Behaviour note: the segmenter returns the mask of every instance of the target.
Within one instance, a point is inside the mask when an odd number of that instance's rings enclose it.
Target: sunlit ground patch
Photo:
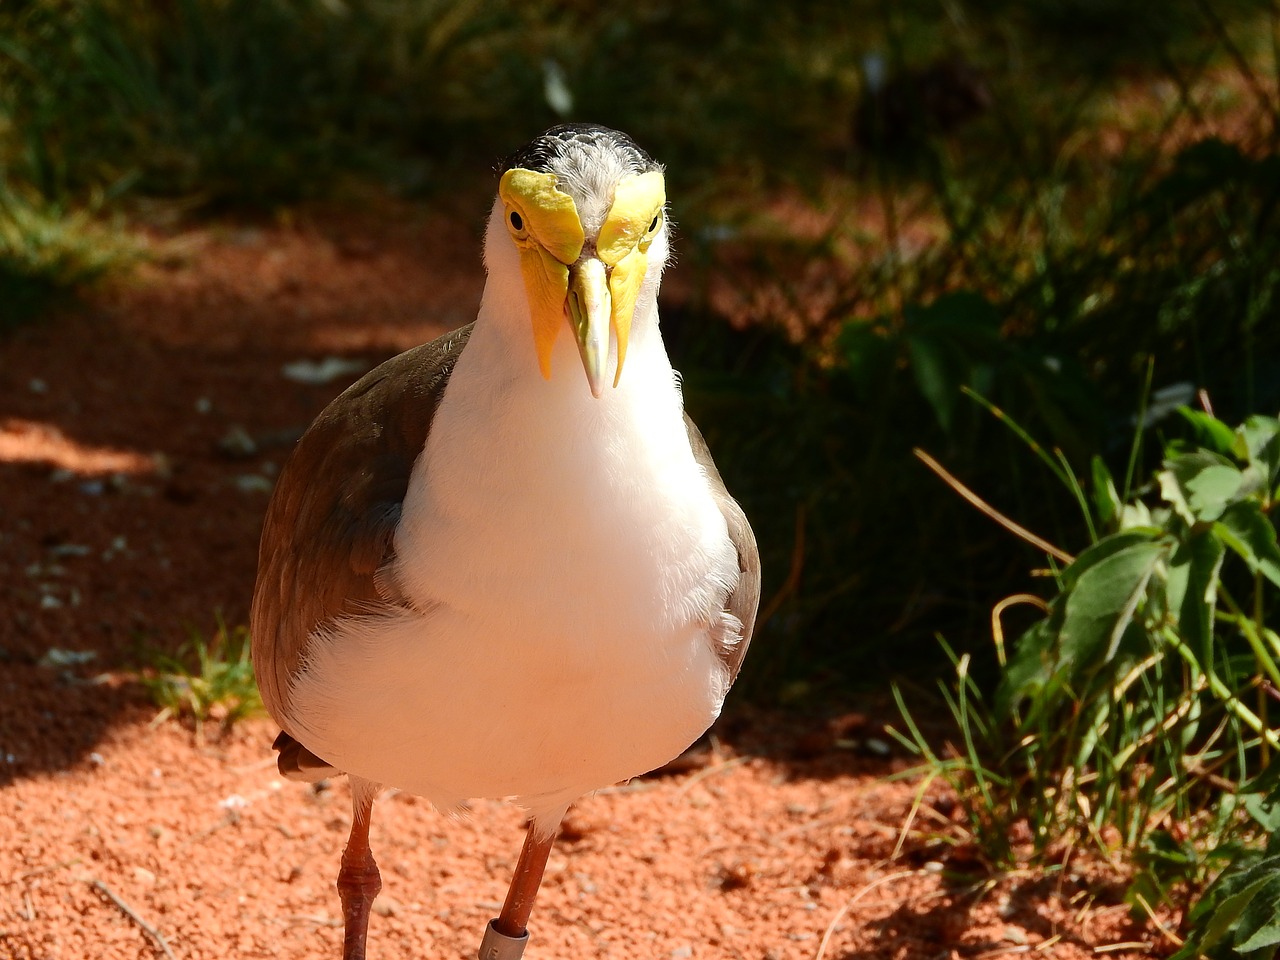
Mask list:
[[[79,474],[95,474],[118,473],[138,474],[155,472],[158,466],[152,456],[134,451],[86,444],[68,437],[52,424],[14,418],[6,418],[0,422],[0,463],[42,463]]]

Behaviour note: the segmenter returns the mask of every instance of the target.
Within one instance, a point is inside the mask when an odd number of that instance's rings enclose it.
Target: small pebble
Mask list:
[[[257,444],[243,426],[233,424],[217,443],[218,449],[224,456],[235,459],[243,459],[253,456],[257,451]]]
[[[329,356],[320,361],[298,360],[284,365],[281,375],[292,381],[308,385],[323,385],[345,376],[363,372],[368,368],[368,364],[362,361]]]
[[[1028,943],[1028,939],[1025,931],[1020,928],[1011,926],[1006,928],[1003,934],[1003,939],[1008,942],[1020,945],[1024,945]]]
[[[84,545],[68,543],[62,543],[50,547],[48,552],[53,556],[58,558],[73,557],[80,557],[88,555],[91,551],[90,547]]]
[[[234,482],[237,489],[244,493],[270,493],[275,486],[270,479],[257,474],[244,474],[236,477]]]
[[[39,665],[45,667],[65,667],[85,664],[94,660],[97,656],[97,651],[80,651],[57,648],[49,648],[39,661]]]

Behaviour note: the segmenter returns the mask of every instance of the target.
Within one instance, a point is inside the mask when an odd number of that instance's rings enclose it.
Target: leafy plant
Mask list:
[[[947,129],[926,125],[906,158],[858,138],[842,177],[755,220],[729,221],[741,236],[723,258],[753,321],[772,322],[801,342],[790,378],[759,374],[748,415],[726,404],[721,424],[700,420],[760,528],[768,593],[787,591],[769,623],[771,651],[787,647],[809,675],[857,684],[869,662],[891,670],[928,660],[939,630],[956,641],[958,656],[971,651],[1003,581],[1024,569],[1032,554],[1008,550],[916,478],[909,465],[912,447],[933,448],[1004,508],[1057,543],[1082,544],[1099,517],[1076,510],[1074,490],[1053,473],[1027,468],[1026,448],[962,398],[963,388],[984,395],[1077,465],[1124,458],[1132,403],[1153,360],[1164,379],[1208,390],[1226,420],[1280,407],[1280,324],[1273,322],[1280,293],[1280,207],[1272,56],[1265,43],[1277,24],[1275,11],[1257,3],[1184,5],[1157,30],[1139,28],[1142,43],[1117,43],[1093,66],[1082,64],[1098,49],[1064,40],[1062,32],[1084,6],[1091,20],[1137,29],[1146,16],[1094,4],[1058,1],[1020,6],[951,4],[953,22],[943,27],[906,4],[872,3],[862,46],[854,45],[855,95],[866,99],[914,84],[907,107],[950,103],[947,93],[924,86],[932,65],[964,63],[986,94],[967,120]],[[769,400],[790,443],[768,443],[772,423],[753,409]],[[1159,445],[1144,444],[1131,472],[1142,477],[1154,469]],[[771,489],[754,491],[761,464],[778,465]],[[770,668],[770,652],[747,670]]]
[[[353,172],[384,174],[398,183],[421,178],[423,162],[408,155],[445,156],[467,123],[482,131],[515,97],[488,107],[475,96],[481,85],[512,80],[501,54],[501,41],[512,42],[518,18],[477,0],[180,0],[141,8],[118,0],[33,0],[0,9],[0,159],[48,198],[61,199],[93,188],[181,198],[187,201],[267,207],[331,192],[338,177]]]
[[[108,270],[137,259],[142,246],[128,235],[116,232],[96,221],[88,210],[70,211],[57,204],[42,201],[30,192],[12,188],[0,180],[0,330],[31,316],[54,296],[94,280]]]
[[[1098,458],[1093,462],[1088,494],[1062,459],[1041,451],[1044,460],[1075,497],[1094,539],[1077,557],[1050,546],[1056,592],[1047,602],[1028,596],[1008,598],[993,616],[1000,681],[989,703],[970,676],[970,658],[950,652],[956,679],[941,686],[963,742],[950,756],[938,755],[919,732],[899,695],[908,731],[898,737],[955,787],[974,838],[993,861],[1009,863],[1019,855],[1008,838],[1015,823],[1027,825],[1033,860],[1086,843],[1134,874],[1130,895],[1134,903],[1173,902],[1172,886],[1203,882],[1217,854],[1257,833],[1257,820],[1242,815],[1262,799],[1251,784],[1275,759],[1280,743],[1271,700],[1280,687],[1280,637],[1274,627],[1280,558],[1272,512],[1280,491],[1280,419],[1256,415],[1234,430],[1208,414],[1182,408],[1195,439],[1168,443],[1163,464],[1150,483],[1126,497]],[[1009,654],[1004,641],[1000,614],[1017,601],[1039,605],[1045,616],[1024,632]]]
[[[202,736],[204,723],[212,720],[225,729],[241,719],[261,712],[263,708],[250,657],[250,640],[247,627],[229,628],[220,621],[211,640],[194,633],[176,656],[155,654],[152,664],[141,672],[140,679],[162,711],[156,718],[157,724],[169,718],[191,718],[198,734]]]
[[[1266,838],[1264,849],[1237,849],[1233,860],[1206,890],[1187,915],[1190,934],[1183,946],[1170,960],[1199,960],[1203,955],[1216,960],[1272,960],[1280,949],[1280,795],[1274,792],[1261,802],[1256,794],[1250,796],[1256,802],[1249,806],[1249,812]]]

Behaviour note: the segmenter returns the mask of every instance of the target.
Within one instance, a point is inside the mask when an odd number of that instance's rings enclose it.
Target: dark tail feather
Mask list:
[[[274,741],[273,748],[278,751],[277,763],[280,773],[288,779],[314,783],[343,773],[330,764],[317,756],[286,732],[282,731]]]

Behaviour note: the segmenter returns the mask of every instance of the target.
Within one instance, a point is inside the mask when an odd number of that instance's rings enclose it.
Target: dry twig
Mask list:
[[[987,503],[950,473],[928,454],[917,447],[913,452],[923,463],[941,479],[950,486],[967,502],[1012,533],[1038,549],[1068,564],[1074,561],[1074,557],[1035,534],[998,511]]]
[[[851,897],[845,903],[836,913],[828,925],[822,937],[814,960],[823,960],[830,940],[834,933],[839,923],[852,907],[866,895],[878,887],[890,882],[900,879],[920,875],[923,871],[911,870],[883,876],[864,886]]]
[[[97,892],[109,900],[130,920],[144,932],[160,949],[169,960],[177,960],[163,934],[157,929],[149,924],[128,904],[124,901],[109,887],[99,880],[93,879],[88,882]]]

